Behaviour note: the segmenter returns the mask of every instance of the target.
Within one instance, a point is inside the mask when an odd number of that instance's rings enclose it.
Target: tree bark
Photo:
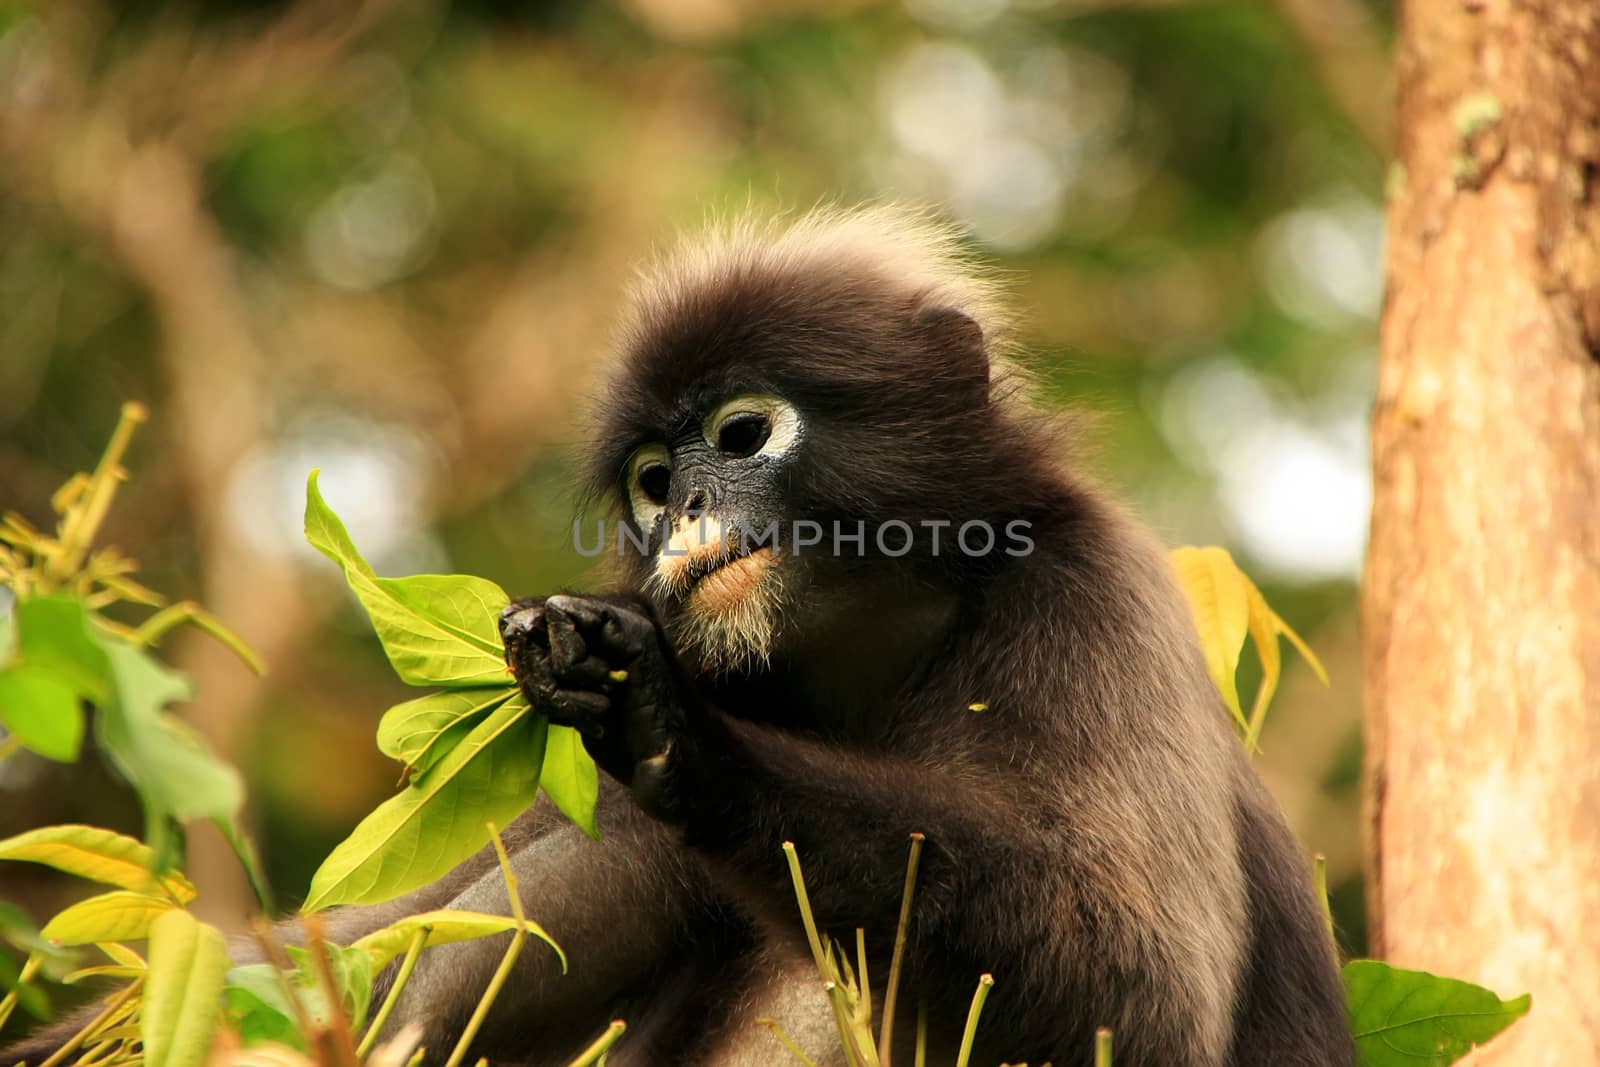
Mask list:
[[[1505,995],[1533,992],[1531,1015],[1473,1057],[1473,1064],[1600,1065],[1600,4],[1593,0],[1407,0],[1400,15],[1396,165],[1391,179],[1387,298],[1373,442],[1375,478],[1371,539],[1364,597],[1370,950],[1396,964],[1472,980]]]

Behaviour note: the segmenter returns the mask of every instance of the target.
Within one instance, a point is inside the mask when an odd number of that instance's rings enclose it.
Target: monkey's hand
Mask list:
[[[515,601],[502,612],[499,624],[510,668],[533,708],[557,724],[577,728],[587,750],[603,770],[631,789],[638,803],[648,814],[665,821],[678,822],[683,813],[673,777],[688,749],[688,728],[694,697],[676,666],[655,621],[645,608],[622,599],[559,595]]]

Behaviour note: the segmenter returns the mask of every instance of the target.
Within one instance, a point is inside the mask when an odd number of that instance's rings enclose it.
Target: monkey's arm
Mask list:
[[[864,927],[872,938],[887,939],[894,932],[910,832],[927,837],[917,909],[925,924],[938,927],[972,903],[965,886],[996,860],[996,850],[1020,849],[1029,838],[993,832],[1014,819],[1015,798],[997,780],[983,787],[948,766],[936,771],[909,760],[844,749],[722,713],[698,700],[648,614],[626,601],[567,596],[513,604],[501,625],[513,668],[531,699],[584,732],[586,746],[606,773],[629,786],[639,806],[659,821],[682,828],[687,844],[731,869],[735,884],[766,899],[751,902],[770,914],[792,914],[793,891],[780,846],[793,840],[806,872],[809,897],[820,922],[832,928]],[[1012,869],[1035,867],[1031,857],[1004,857]]]

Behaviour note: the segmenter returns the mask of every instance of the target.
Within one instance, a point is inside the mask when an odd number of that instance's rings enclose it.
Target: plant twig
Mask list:
[[[1095,1067],[1113,1067],[1112,1042],[1112,1032],[1109,1028],[1101,1027],[1096,1030],[1094,1062]]]
[[[892,1052],[892,1038],[900,979],[908,932],[909,919],[924,839],[923,833],[915,832],[910,835],[910,848],[885,997],[878,1046],[879,1060],[886,1067],[890,1067]]]
[[[338,983],[334,977],[327,951],[327,944],[321,919],[316,914],[307,914],[303,920],[306,933],[306,945],[316,977],[329,1008],[331,1023],[328,1029],[333,1041],[333,1051],[340,1067],[359,1067],[360,1062],[351,1028],[351,1022],[344,1009]]]
[[[130,402],[124,404],[110,441],[87,484],[82,490],[83,495],[66,514],[59,527],[59,552],[46,563],[45,574],[52,583],[58,585],[71,579],[80,569],[96,534],[108,511],[121,477],[121,461],[136,427],[147,419],[147,413],[142,404]]]
[[[914,1057],[914,1067],[926,1067],[927,1025],[927,1005],[926,998],[919,999],[917,1018],[917,1028]]]
[[[140,978],[133,981],[113,998],[104,1009],[70,1039],[47,1058],[40,1063],[38,1067],[58,1067],[68,1059],[89,1038],[94,1034],[124,1006],[143,985],[144,979]]]
[[[807,1067],[816,1067],[814,1060],[804,1053],[782,1028],[776,1019],[763,1017],[757,1020],[759,1024],[765,1026],[787,1049],[794,1056]]]
[[[321,1028],[309,1014],[288,976],[296,969],[277,939],[273,928],[264,918],[257,916],[251,924],[252,937],[261,953],[263,960],[272,966],[280,987],[294,1015],[297,1028],[311,1046],[316,1046]]]

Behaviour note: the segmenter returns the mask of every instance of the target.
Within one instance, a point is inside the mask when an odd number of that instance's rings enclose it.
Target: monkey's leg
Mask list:
[[[645,817],[614,783],[604,781],[598,814],[602,838],[597,842],[569,823],[528,841],[511,858],[527,916],[541,925],[565,950],[570,967],[564,975],[557,955],[537,940],[527,942],[471,1050],[471,1057],[524,1062],[564,1062],[580,1044],[594,1037],[613,1016],[621,998],[692,940],[690,932],[712,909],[702,875],[673,842],[671,830]],[[423,953],[387,1029],[391,1034],[407,1021],[423,1024],[430,1062],[446,1058],[502,959],[511,935],[433,947]],[[445,906],[497,914],[510,913],[501,871],[492,868]]]

